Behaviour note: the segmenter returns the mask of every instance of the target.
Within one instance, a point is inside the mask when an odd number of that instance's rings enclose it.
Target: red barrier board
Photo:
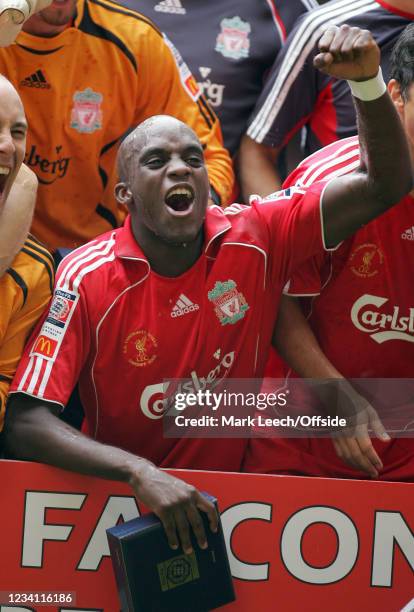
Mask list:
[[[215,495],[219,501],[238,601],[222,609],[242,612],[279,610],[283,612],[322,611],[348,612],[352,610],[398,612],[414,598],[414,484],[204,472],[174,471],[176,475]],[[44,606],[19,598],[14,607],[1,603],[0,612],[25,612],[29,610],[69,612],[118,612],[119,607],[105,530],[119,521],[134,518],[140,512],[128,485],[81,476],[38,464],[9,461],[0,461],[1,549],[0,592],[21,593],[76,593],[76,601]]]

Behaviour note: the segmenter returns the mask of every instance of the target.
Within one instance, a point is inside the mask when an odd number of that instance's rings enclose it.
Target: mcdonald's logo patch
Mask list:
[[[187,77],[185,81],[185,85],[190,95],[193,99],[197,99],[198,98],[200,94],[200,90],[196,81],[192,74],[189,74],[191,75]]]
[[[51,359],[52,359],[55,353],[57,347],[58,341],[48,337],[44,335],[39,335],[36,341],[31,354],[33,355],[37,355]]]

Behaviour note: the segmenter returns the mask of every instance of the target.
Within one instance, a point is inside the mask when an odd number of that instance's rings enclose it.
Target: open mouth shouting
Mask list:
[[[7,166],[1,165],[0,166],[0,200],[4,199],[3,198],[3,195],[5,192],[8,179],[11,173],[11,168]]]
[[[187,184],[183,185],[177,185],[168,190],[164,201],[169,212],[172,216],[179,217],[184,217],[190,215],[193,209],[194,205],[195,196],[193,188],[190,185]]]

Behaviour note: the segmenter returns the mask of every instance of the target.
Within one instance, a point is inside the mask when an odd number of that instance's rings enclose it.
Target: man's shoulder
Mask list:
[[[72,291],[78,291],[79,287],[85,280],[98,279],[110,275],[114,265],[115,255],[114,249],[116,241],[116,237],[120,230],[119,229],[110,231],[85,244],[69,253],[60,263],[56,275],[56,287]]]
[[[304,187],[308,187],[317,182],[323,181],[327,182],[336,176],[347,174],[358,169],[360,165],[360,150],[358,136],[354,136],[336,141],[320,149],[300,162],[299,164],[284,181],[283,186],[285,188],[295,185]]]
[[[256,194],[252,194],[249,199],[249,205],[234,203],[223,210],[222,213],[229,221],[231,225],[231,229],[237,229],[238,226],[248,224],[248,227],[253,227],[257,220],[266,216],[266,211],[274,209],[276,211],[281,209],[283,205],[289,204],[289,202],[303,200],[307,195],[320,192],[320,185],[313,187],[313,184],[306,187],[300,184],[287,184],[281,189],[266,196],[261,196]]]
[[[238,242],[245,242],[266,248],[269,246],[270,228],[274,230],[285,217],[290,215],[290,210],[295,206],[300,205],[309,200],[319,201],[320,195],[324,182],[320,182],[316,185],[311,185],[306,188],[300,185],[294,185],[262,197],[258,195],[250,195],[250,205],[235,203],[222,210],[222,215],[228,222],[228,231],[222,234],[221,243]]]
[[[84,18],[81,22],[80,29],[86,29],[90,26],[94,28],[93,36],[99,36],[99,25],[102,30],[102,35],[105,39],[104,31],[112,33],[128,44],[138,39],[140,35],[144,36],[151,32],[155,33],[162,36],[160,31],[150,18],[139,12],[121,5],[110,0],[85,0],[85,4],[88,13],[93,23],[89,25],[89,20]]]
[[[52,291],[54,280],[54,275],[55,269],[53,257],[44,245],[35,239],[33,236],[29,235],[21,249],[14,259],[6,273],[20,288],[27,297],[28,292],[38,286],[42,281],[46,281]]]
[[[221,246],[225,244],[233,243],[238,244],[246,242],[256,242],[257,238],[261,235],[261,222],[253,206],[238,203],[234,203],[223,209],[217,206],[213,206],[209,207],[206,220],[207,224],[207,237],[209,246],[213,241]]]
[[[328,25],[346,23],[353,26],[365,27],[364,23],[370,24],[378,22],[378,18],[387,12],[379,3],[374,0],[351,0],[347,3],[342,0],[333,0],[327,5],[325,4],[312,9],[300,16],[297,20],[292,34],[288,41],[288,46],[294,46],[296,52],[300,50],[306,50],[310,53],[314,54],[314,46]]]

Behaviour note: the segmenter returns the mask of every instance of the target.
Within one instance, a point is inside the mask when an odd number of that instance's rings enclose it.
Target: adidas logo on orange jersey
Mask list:
[[[181,4],[180,0],[164,0],[155,5],[154,10],[158,12],[170,13],[175,14],[186,14],[186,10]]]
[[[42,70],[39,69],[34,73],[24,79],[20,82],[20,86],[30,87],[34,88],[43,89],[50,89],[51,85],[47,81]]]
[[[406,240],[413,241],[414,241],[414,226],[412,226],[404,231],[401,235],[401,238]]]
[[[194,303],[188,298],[184,294],[180,294],[180,295],[175,304],[171,312],[171,317],[174,318],[187,314],[194,311],[199,310],[199,305]]]

